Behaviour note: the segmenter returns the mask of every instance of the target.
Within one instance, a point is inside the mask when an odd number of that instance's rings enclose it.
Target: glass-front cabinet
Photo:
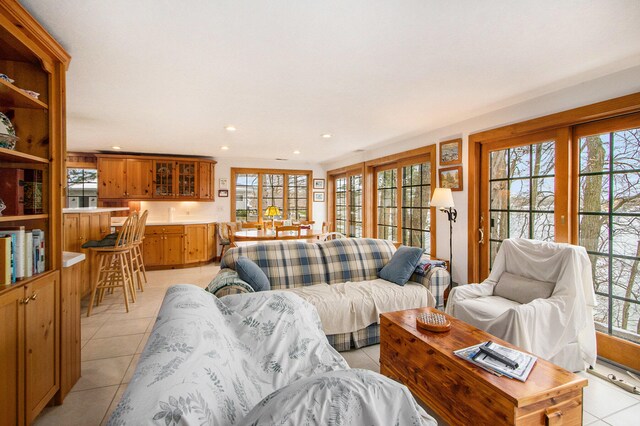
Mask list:
[[[198,164],[196,161],[180,161],[176,162],[177,178],[177,185],[176,196],[180,198],[192,198],[196,196],[196,192],[197,184],[196,180]]]
[[[163,160],[154,160],[154,197],[159,198],[175,198],[174,181],[174,175],[175,161]]]

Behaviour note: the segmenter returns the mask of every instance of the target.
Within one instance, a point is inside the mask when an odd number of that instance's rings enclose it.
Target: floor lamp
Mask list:
[[[441,211],[446,213],[450,224],[450,252],[449,267],[452,277],[451,281],[453,286],[452,263],[452,235],[453,223],[456,222],[457,215],[457,211],[454,207],[454,203],[451,188],[436,188],[434,192],[430,203],[431,207],[438,207]]]

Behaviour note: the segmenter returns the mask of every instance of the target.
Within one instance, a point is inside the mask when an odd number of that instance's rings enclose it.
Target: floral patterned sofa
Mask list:
[[[286,290],[297,294],[314,305],[317,309],[330,344],[339,351],[343,351],[379,343],[379,332],[378,315],[383,312],[429,306],[443,307],[445,289],[449,286],[450,276],[446,269],[439,267],[430,268],[424,275],[414,273],[405,286],[400,286],[378,278],[378,271],[389,262],[396,250],[395,245],[388,240],[361,238],[348,238],[322,242],[274,241],[230,249],[224,255],[221,261],[221,269],[206,289],[219,297],[233,294],[254,292],[253,288],[239,278],[234,265],[241,255],[255,262],[267,274],[272,290]]]
[[[418,406],[406,387],[373,371],[350,369],[342,356],[329,345],[322,331],[316,309],[294,294],[283,292],[265,292],[219,299],[197,286],[182,284],[168,289],[151,335],[141,356],[134,375],[108,422],[111,426],[153,424],[168,426],[179,425],[359,424],[408,424],[420,426],[435,425],[435,421]]]

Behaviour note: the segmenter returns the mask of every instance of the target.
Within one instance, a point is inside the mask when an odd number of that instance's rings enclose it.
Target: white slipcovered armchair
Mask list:
[[[446,312],[538,356],[571,371],[581,371],[588,365],[595,365],[596,355],[595,331],[592,313],[595,301],[589,258],[584,247],[523,239],[508,239],[503,241],[495,259],[491,273],[487,279],[479,284],[465,285],[453,288],[449,296]]]

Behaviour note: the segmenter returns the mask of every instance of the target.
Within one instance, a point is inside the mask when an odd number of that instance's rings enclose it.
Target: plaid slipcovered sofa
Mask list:
[[[350,238],[310,243],[295,241],[272,241],[249,246],[230,249],[224,255],[221,261],[221,269],[206,289],[218,297],[222,297],[230,294],[249,293],[254,291],[249,285],[240,279],[235,271],[235,262],[241,256],[247,257],[256,263],[266,274],[270,282],[271,290],[285,290],[325,283],[330,285],[339,283],[368,281],[378,279],[378,272],[391,258],[396,250],[394,244],[386,240],[362,238]],[[376,321],[365,327],[353,332],[327,335],[330,344],[339,351],[343,351],[379,343],[379,325]],[[450,283],[449,273],[444,268],[436,267],[431,269],[423,276],[414,273],[409,281],[423,285],[434,298],[436,307],[442,308],[444,303],[444,291]]]

